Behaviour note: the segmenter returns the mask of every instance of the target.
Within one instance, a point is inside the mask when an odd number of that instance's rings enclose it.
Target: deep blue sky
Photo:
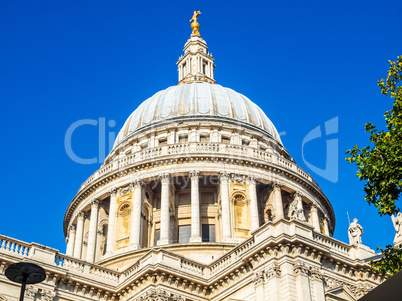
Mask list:
[[[281,139],[298,164],[314,177],[333,204],[337,218],[335,237],[347,242],[347,210],[351,218],[357,217],[364,228],[363,243],[374,249],[393,241],[394,231],[390,217],[378,217],[374,207],[369,207],[364,200],[363,185],[357,178],[355,166],[346,164],[344,152],[355,144],[366,146],[369,136],[364,133],[364,123],[370,121],[383,128],[383,114],[391,105],[391,100],[381,95],[376,83],[379,77],[385,77],[389,61],[402,54],[401,1],[137,1],[19,1],[3,0],[0,4],[0,128],[2,132],[0,153],[1,191],[0,233],[28,242],[33,241],[65,251],[62,223],[65,210],[80,186],[100,165],[79,165],[68,158],[64,149],[64,136],[68,127],[77,120],[104,118],[116,121],[116,127],[107,130],[118,131],[132,111],[144,100],[160,90],[177,83],[177,69],[175,64],[191,32],[189,20],[194,9],[200,10],[201,34],[215,58],[217,83],[246,95],[263,109],[280,132],[287,132]],[[302,140],[312,130],[334,117],[339,117],[339,133],[332,134],[330,138],[339,139],[339,182],[333,183],[313,173],[301,158]],[[82,157],[95,157],[98,151],[98,137],[96,127],[82,127],[74,134],[73,149]],[[311,164],[325,168],[325,137],[305,144],[305,157]]]

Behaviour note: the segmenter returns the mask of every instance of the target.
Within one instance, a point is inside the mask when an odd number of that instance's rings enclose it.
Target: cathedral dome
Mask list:
[[[114,145],[114,147],[139,132],[154,126],[158,126],[167,123],[194,120],[224,121],[261,131],[264,134],[275,140],[282,145],[280,137],[275,127],[270,120],[259,107],[245,96],[221,85],[204,82],[192,82],[173,86],[158,92],[143,102],[130,116],[119,133]]]
[[[67,255],[121,271],[140,261],[152,250],[164,249],[207,265],[230,250],[245,241],[267,240],[267,236],[257,234],[282,223],[292,231],[301,225],[314,232],[308,237],[325,241],[334,233],[335,215],[330,202],[312,177],[298,166],[283,146],[277,130],[262,110],[244,95],[217,84],[214,78],[214,60],[198,31],[199,26],[195,24],[192,28],[193,32],[184,47],[184,54],[178,59],[178,84],[158,92],[146,100],[130,115],[116,138],[114,147],[101,167],[85,181],[67,210],[64,222],[64,229],[68,242]],[[195,10],[193,22],[200,13]]]

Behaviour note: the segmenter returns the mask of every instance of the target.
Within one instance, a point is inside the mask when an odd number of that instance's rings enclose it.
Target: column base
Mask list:
[[[161,239],[157,241],[157,246],[161,245],[165,245],[169,244],[169,239]]]
[[[128,249],[131,250],[136,250],[141,248],[139,244],[135,243],[134,243],[130,245],[129,245]]]
[[[199,237],[190,237],[190,242],[202,242],[202,238],[198,236]]]

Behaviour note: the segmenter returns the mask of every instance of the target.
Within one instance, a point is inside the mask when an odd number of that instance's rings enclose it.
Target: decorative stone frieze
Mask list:
[[[31,285],[30,285],[26,287],[26,293],[25,293],[28,298],[31,298],[35,300],[36,296],[37,296],[41,299],[39,300],[48,301],[53,301],[55,296],[55,292],[50,290],[35,286]]]

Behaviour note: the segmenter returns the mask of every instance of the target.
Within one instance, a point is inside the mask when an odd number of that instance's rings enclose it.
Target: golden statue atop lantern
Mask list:
[[[192,19],[190,20],[191,24],[192,32],[191,37],[196,36],[201,37],[199,31],[200,25],[197,21],[198,16],[202,13],[199,11],[194,11]]]

